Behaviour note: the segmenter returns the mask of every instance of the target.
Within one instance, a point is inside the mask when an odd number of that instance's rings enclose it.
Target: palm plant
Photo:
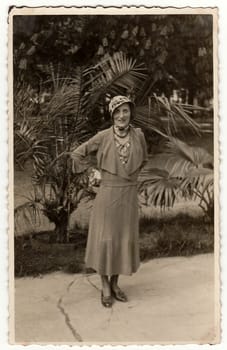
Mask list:
[[[17,97],[21,94],[21,88],[15,89],[15,139],[14,148],[15,161],[22,168],[27,160],[32,158],[34,171],[33,179],[34,194],[32,199],[15,209],[15,229],[17,232],[17,224],[21,217],[26,223],[36,220],[41,211],[55,226],[56,239],[61,242],[68,240],[68,224],[69,216],[75,209],[83,196],[95,196],[89,186],[89,174],[86,163],[80,174],[73,174],[72,160],[68,157],[70,150],[84,141],[96,131],[91,128],[92,116],[92,111],[99,106],[100,100],[107,92],[113,93],[117,91],[122,93],[128,88],[142,82],[146,76],[142,71],[143,68],[134,61],[128,59],[120,53],[113,58],[109,57],[91,69],[85,69],[79,66],[72,78],[66,78],[54,75],[54,67],[50,66],[50,77],[43,84],[44,88],[48,88],[51,92],[46,101],[40,106],[38,115],[34,117],[32,105],[34,101],[28,97],[28,92],[24,91],[28,105],[22,105]],[[25,107],[22,120],[17,108],[18,103],[21,110]],[[109,74],[106,74],[106,67],[109,67]]]
[[[143,170],[140,177],[140,192],[144,195],[145,203],[148,205],[158,206],[163,209],[173,206],[176,200],[180,197],[187,199],[190,198],[194,200],[199,199],[199,205],[210,222],[213,222],[214,208],[213,168],[213,163],[212,156],[205,150],[199,147],[192,147],[180,140],[173,137],[169,137],[164,149],[155,160],[151,165]]]
[[[34,168],[33,183],[34,190],[33,199],[15,209],[15,228],[17,232],[17,221],[22,218],[24,223],[36,221],[41,211],[55,226],[56,240],[63,242],[69,240],[68,229],[69,216],[77,207],[82,197],[87,196],[94,197],[95,193],[89,185],[89,176],[88,165],[84,163],[84,170],[79,174],[74,174],[69,152],[77,145],[86,140],[99,129],[106,127],[109,121],[105,119],[106,99],[117,94],[129,94],[134,95],[138,106],[137,115],[134,121],[135,125],[159,135],[166,140],[176,131],[179,124],[185,123],[197,132],[198,126],[181,107],[169,103],[165,98],[161,98],[155,95],[145,104],[141,105],[137,99],[146,79],[146,71],[142,64],[137,64],[136,60],[129,59],[122,53],[117,53],[112,57],[108,55],[96,65],[88,68],[78,67],[70,78],[61,76],[59,72],[55,72],[54,67],[50,64],[47,79],[42,85],[41,93],[47,96],[45,102],[39,105],[38,111],[34,115],[33,99],[29,98],[27,90],[23,90],[28,104],[21,104],[20,100],[21,88],[15,89],[15,138],[14,153],[16,162],[22,168],[27,159],[32,159]],[[152,178],[154,172],[149,173],[149,179],[143,182],[142,188],[146,188],[151,192],[152,184],[157,187],[162,182],[164,190],[164,197],[157,193],[153,195],[152,204],[164,206],[173,205],[179,183],[179,179],[175,175],[175,182],[170,181],[168,169],[159,169],[158,179]],[[96,124],[97,117],[95,113],[101,109],[105,110]]]

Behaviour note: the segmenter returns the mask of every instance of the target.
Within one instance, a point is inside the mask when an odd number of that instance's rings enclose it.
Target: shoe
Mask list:
[[[103,295],[103,292],[101,292],[101,302],[104,307],[108,308],[112,307],[113,302],[112,297],[113,296],[107,296],[107,297]]]
[[[115,292],[112,288],[111,291],[111,292],[114,298],[119,301],[123,302],[127,302],[128,300],[128,299],[124,292],[120,289],[119,289],[116,291]]]

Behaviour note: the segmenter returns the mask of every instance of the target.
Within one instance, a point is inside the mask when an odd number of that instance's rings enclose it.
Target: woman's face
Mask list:
[[[113,117],[114,125],[119,128],[124,128],[128,126],[130,122],[131,112],[131,111],[130,107],[128,103],[125,103],[121,105],[114,110]]]

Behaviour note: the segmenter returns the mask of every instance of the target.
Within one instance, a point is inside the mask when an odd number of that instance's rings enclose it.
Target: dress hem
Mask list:
[[[119,270],[113,271],[109,272],[111,271],[105,271],[101,270],[93,265],[93,267],[91,264],[87,264],[85,263],[86,268],[91,268],[96,271],[97,274],[102,275],[110,276],[115,275],[121,275],[130,276],[138,271],[138,270],[140,266],[140,264],[134,269],[130,272],[129,271],[125,272],[127,271],[121,271],[123,270],[119,271]]]

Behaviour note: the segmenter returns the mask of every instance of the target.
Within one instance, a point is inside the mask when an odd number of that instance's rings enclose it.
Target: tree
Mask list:
[[[150,78],[142,93],[144,101],[155,92],[161,94],[163,91],[168,98],[172,92],[173,88],[184,88],[189,90],[189,101],[192,105],[194,96],[198,95],[201,106],[206,99],[212,98],[213,61],[212,48],[212,15],[156,15],[94,16],[14,16],[14,70],[18,76],[18,71],[23,72],[23,79],[29,80],[30,84],[40,89],[40,80],[46,80],[46,66],[50,61],[55,65],[61,65],[61,70],[68,76],[79,65],[93,65],[106,55],[112,55],[117,52],[121,51],[133,58],[145,63]]]
[[[44,104],[40,104],[39,113],[34,116],[34,101],[31,97],[31,88],[18,86],[15,90],[14,108],[15,118],[15,161],[22,167],[28,159],[32,158],[34,170],[33,180],[34,192],[34,198],[23,205],[15,209],[16,225],[17,230],[17,222],[22,218],[25,222],[38,221],[40,210],[55,226],[55,239],[59,242],[64,242],[68,240],[68,224],[69,216],[76,208],[80,200],[85,196],[94,196],[94,192],[89,187],[89,178],[86,164],[79,175],[73,174],[73,165],[69,155],[71,149],[88,138],[91,133],[89,122],[93,107],[97,106],[107,92],[111,93],[134,86],[139,86],[146,76],[143,72],[143,68],[134,61],[126,58],[123,54],[119,54],[102,62],[96,67],[84,70],[79,66],[71,78],[53,77],[50,95]],[[106,74],[107,65],[112,74]]]

